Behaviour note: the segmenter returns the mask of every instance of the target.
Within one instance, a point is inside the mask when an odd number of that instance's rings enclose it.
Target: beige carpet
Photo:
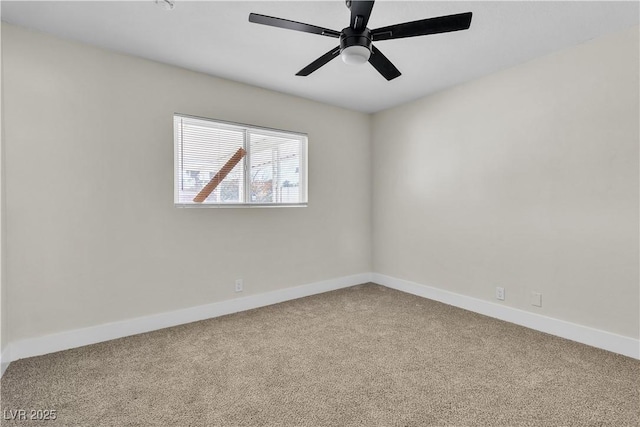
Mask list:
[[[75,426],[395,426],[462,425],[543,426],[640,426],[640,362],[376,285],[363,285],[246,312],[12,363],[1,381],[2,411],[21,409],[56,409],[57,421],[27,422],[3,421],[2,425]]]

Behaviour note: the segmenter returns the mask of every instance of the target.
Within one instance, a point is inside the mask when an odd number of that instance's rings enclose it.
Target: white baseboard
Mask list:
[[[9,346],[8,346],[3,350],[5,351],[0,352],[0,378],[3,376],[10,362]]]
[[[437,301],[588,345],[634,358],[640,360],[640,340],[557,319],[424,285],[376,273],[362,273],[285,289],[164,313],[121,321],[18,341],[10,344],[0,356],[0,377],[4,372],[11,361],[83,346],[225,315],[270,305],[369,282],[373,282],[397,290]]]
[[[371,277],[371,273],[363,273],[284,289],[179,310],[126,320],[23,340],[15,342],[10,344],[11,354],[11,361],[88,345],[165,328],[221,316],[274,304],[369,282]]]
[[[371,278],[372,282],[394,289],[440,302],[543,332],[574,341],[634,358],[640,360],[640,340],[549,317],[451,292],[425,285],[372,272]]]

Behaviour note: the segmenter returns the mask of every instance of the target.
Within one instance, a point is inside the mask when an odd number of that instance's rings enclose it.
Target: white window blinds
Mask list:
[[[182,206],[241,206],[290,206],[305,205],[307,201],[307,182],[306,160],[307,138],[304,134],[273,130],[180,115],[175,114],[174,119],[175,143],[175,204]]]

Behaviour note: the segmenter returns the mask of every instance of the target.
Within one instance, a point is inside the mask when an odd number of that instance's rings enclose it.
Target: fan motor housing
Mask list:
[[[343,29],[340,35],[340,47],[341,53],[346,47],[357,46],[361,46],[365,47],[371,51],[371,31],[367,28],[361,31],[355,31],[350,27],[348,27]]]

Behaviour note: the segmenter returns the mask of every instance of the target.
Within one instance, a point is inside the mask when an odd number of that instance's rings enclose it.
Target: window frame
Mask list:
[[[183,208],[271,208],[294,207],[308,207],[308,133],[292,131],[247,124],[179,113],[173,113],[174,152],[174,168],[173,172],[174,178],[174,207]],[[243,132],[243,149],[247,152],[242,160],[243,168],[243,202],[237,203],[211,202],[193,203],[178,203],[180,192],[180,174],[184,172],[180,164],[181,155],[180,151],[181,145],[175,123],[176,118],[182,118],[200,120],[227,127],[235,128]],[[300,203],[257,203],[251,202],[251,177],[250,168],[251,144],[249,136],[252,131],[269,135],[280,136],[286,135],[300,141],[300,166],[299,179]]]

